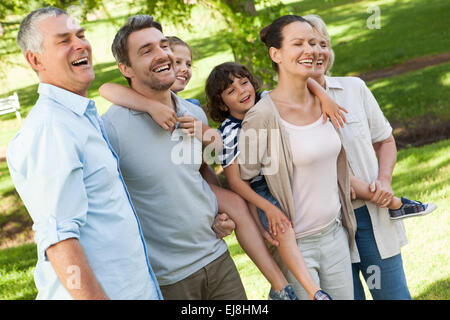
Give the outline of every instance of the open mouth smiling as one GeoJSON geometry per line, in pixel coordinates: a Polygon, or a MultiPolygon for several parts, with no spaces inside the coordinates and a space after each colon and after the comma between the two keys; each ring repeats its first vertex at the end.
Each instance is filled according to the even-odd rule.
{"type": "Polygon", "coordinates": [[[302,64],[308,66],[312,66],[313,60],[309,58],[307,59],[298,60],[297,63],[302,64]]]}
{"type": "Polygon", "coordinates": [[[250,95],[247,96],[240,100],[240,103],[246,103],[250,101],[250,95]]]}
{"type": "Polygon", "coordinates": [[[154,72],[157,73],[161,73],[161,72],[170,70],[170,64],[166,64],[159,66],[151,70],[154,72]]]}
{"type": "Polygon", "coordinates": [[[83,57],[83,58],[78,59],[72,62],[71,64],[74,66],[76,66],[87,65],[89,62],[87,57],[83,57]]]}

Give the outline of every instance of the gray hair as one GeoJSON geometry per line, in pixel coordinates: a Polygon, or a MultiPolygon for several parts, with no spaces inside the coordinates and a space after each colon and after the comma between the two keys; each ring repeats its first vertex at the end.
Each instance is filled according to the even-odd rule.
{"type": "Polygon", "coordinates": [[[31,12],[25,18],[21,23],[17,37],[17,43],[24,55],[27,51],[31,51],[41,53],[42,49],[43,37],[38,27],[37,28],[37,23],[47,18],[51,17],[55,17],[63,14],[67,14],[67,12],[59,8],[53,7],[44,7],[31,12]]]}
{"type": "Polygon", "coordinates": [[[326,67],[326,75],[330,75],[331,73],[330,71],[334,63],[335,57],[335,55],[331,45],[331,40],[329,35],[327,31],[327,28],[325,23],[320,16],[312,14],[310,14],[303,17],[307,20],[308,20],[313,27],[315,29],[324,37],[330,50],[330,55],[328,63],[326,67]]]}

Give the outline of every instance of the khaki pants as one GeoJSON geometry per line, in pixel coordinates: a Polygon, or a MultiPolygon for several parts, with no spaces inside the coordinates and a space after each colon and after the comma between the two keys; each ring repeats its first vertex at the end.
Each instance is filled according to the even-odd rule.
{"type": "MultiPolygon", "coordinates": [[[[354,300],[352,269],[348,238],[346,230],[343,227],[339,219],[317,233],[303,238],[297,239],[297,244],[303,255],[309,271],[315,283],[330,295],[333,299],[340,300],[354,300]]],[[[308,295],[304,289],[289,271],[286,276],[288,282],[292,284],[297,295],[300,300],[309,300],[308,295]]]]}
{"type": "Polygon", "coordinates": [[[164,299],[171,300],[247,300],[246,294],[238,272],[228,250],[224,254],[206,266],[184,279],[171,285],[164,286],[160,286],[164,299]]]}

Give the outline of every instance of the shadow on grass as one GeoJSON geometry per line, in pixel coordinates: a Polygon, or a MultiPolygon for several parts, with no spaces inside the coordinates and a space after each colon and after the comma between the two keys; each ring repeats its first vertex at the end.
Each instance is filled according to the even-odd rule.
{"type": "Polygon", "coordinates": [[[11,190],[11,191],[4,193],[1,197],[3,203],[0,209],[0,247],[5,245],[10,246],[9,243],[15,243],[17,242],[22,243],[26,241],[30,241],[33,236],[32,229],[33,222],[29,214],[17,192],[15,189],[11,190]]]}
{"type": "Polygon", "coordinates": [[[0,197],[1,201],[0,206],[0,247],[5,246],[10,246],[11,244],[20,243],[31,240],[33,235],[31,229],[33,222],[19,195],[13,185],[8,183],[10,178],[10,174],[6,163],[0,163],[0,183],[7,182],[5,187],[0,190],[0,197]]]}
{"type": "Polygon", "coordinates": [[[442,279],[435,282],[430,285],[422,292],[418,295],[413,298],[416,300],[450,300],[450,278],[445,278],[447,279],[442,279]]]}

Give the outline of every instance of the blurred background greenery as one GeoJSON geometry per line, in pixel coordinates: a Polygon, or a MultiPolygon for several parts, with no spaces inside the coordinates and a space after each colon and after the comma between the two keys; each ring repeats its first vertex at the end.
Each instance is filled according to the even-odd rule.
{"type": "MultiPolygon", "coordinates": [[[[434,58],[450,53],[450,3],[446,0],[382,0],[378,1],[356,0],[313,0],[291,1],[251,0],[181,0],[163,1],[85,0],[81,1],[53,0],[42,1],[0,0],[0,98],[18,92],[23,118],[27,115],[37,99],[38,76],[27,66],[15,43],[15,39],[20,21],[31,10],[47,5],[55,5],[67,9],[74,16],[79,18],[87,31],[86,36],[92,44],[96,78],[90,88],[89,97],[96,102],[101,115],[111,104],[99,96],[98,89],[104,82],[127,83],[118,70],[110,49],[115,33],[131,14],[150,13],[162,22],[165,35],[176,35],[190,44],[194,52],[193,77],[186,90],[179,94],[185,98],[196,98],[205,103],[204,89],[205,79],[213,67],[222,62],[235,60],[248,65],[264,82],[267,89],[273,86],[273,73],[265,50],[259,40],[259,30],[279,15],[291,13],[302,15],[319,14],[327,24],[336,56],[333,72],[335,76],[362,76],[390,67],[395,71],[388,77],[375,78],[367,83],[377,99],[385,115],[394,127],[394,133],[400,150],[393,180],[395,194],[425,201],[434,201],[440,208],[429,216],[405,221],[410,244],[402,250],[408,284],[415,299],[450,299],[449,217],[450,173],[450,61],[438,61],[434,58]],[[368,28],[368,20],[372,15],[370,8],[378,8],[380,13],[380,29],[368,28]],[[416,60],[427,56],[431,62],[419,68],[414,68],[416,60]],[[397,66],[407,63],[406,68],[396,70],[397,66]]],[[[0,116],[0,299],[34,299],[36,292],[32,276],[36,260],[36,248],[33,242],[32,222],[12,183],[4,157],[8,143],[21,126],[13,114],[0,116]]],[[[226,239],[250,299],[266,299],[269,284],[245,254],[233,235],[226,239]]]]}

